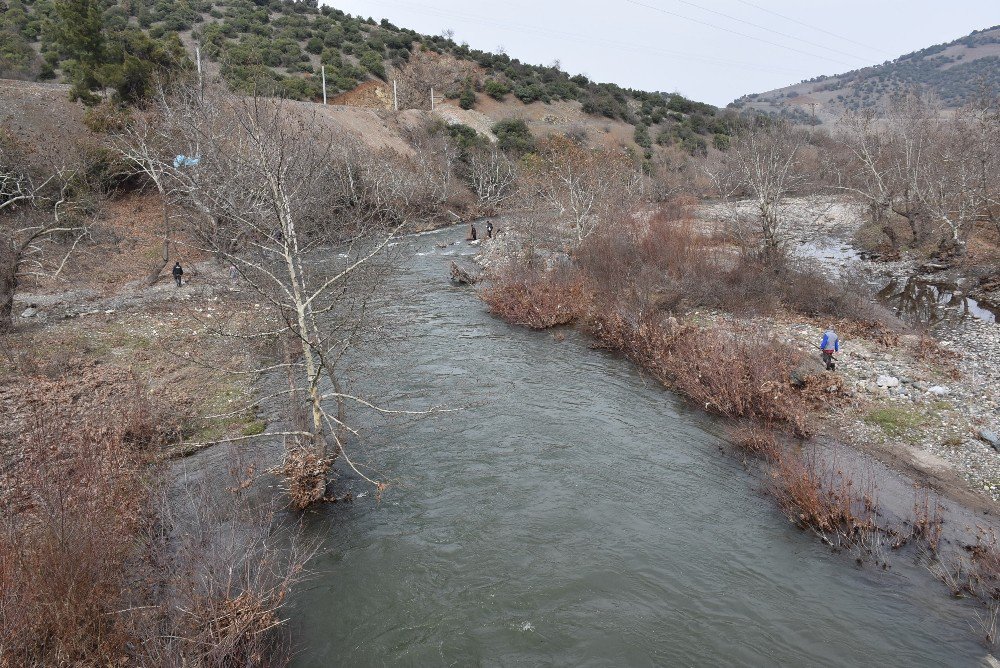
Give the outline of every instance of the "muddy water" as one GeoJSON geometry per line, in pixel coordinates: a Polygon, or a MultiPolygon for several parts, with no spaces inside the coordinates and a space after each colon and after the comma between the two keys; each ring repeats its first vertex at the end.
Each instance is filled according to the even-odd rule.
{"type": "MultiPolygon", "coordinates": [[[[912,276],[903,278],[899,277],[879,281],[875,287],[879,302],[889,308],[905,322],[916,325],[935,325],[943,323],[954,323],[970,317],[993,324],[1000,320],[1000,312],[979,304],[975,299],[968,296],[960,284],[943,280],[933,280],[912,276]]],[[[845,241],[834,239],[822,239],[797,243],[791,249],[794,256],[816,263],[832,277],[838,278],[850,273],[863,261],[860,253],[845,241]]]]}
{"type": "Polygon", "coordinates": [[[943,282],[934,282],[913,277],[905,279],[893,279],[878,294],[880,301],[893,308],[898,316],[909,322],[934,325],[941,322],[959,320],[970,317],[993,323],[997,322],[998,314],[993,310],[981,305],[965,293],[958,284],[943,282]]]}
{"type": "Polygon", "coordinates": [[[464,227],[408,239],[400,246],[404,259],[385,305],[391,348],[367,359],[357,373],[359,389],[384,387],[381,397],[401,409],[443,404],[466,409],[425,420],[371,422],[354,454],[397,482],[379,503],[368,495],[349,506],[328,506],[309,517],[309,530],[328,542],[314,563],[315,578],[293,599],[298,666],[469,665],[791,665],[846,666],[981,665],[986,653],[977,642],[972,606],[950,600],[922,569],[900,560],[889,574],[860,568],[785,522],[734,458],[723,454],[719,425],[655,385],[620,358],[588,349],[585,341],[516,329],[489,316],[471,291],[448,285],[448,256],[470,252],[465,244],[436,248],[464,235],[464,227]]]}

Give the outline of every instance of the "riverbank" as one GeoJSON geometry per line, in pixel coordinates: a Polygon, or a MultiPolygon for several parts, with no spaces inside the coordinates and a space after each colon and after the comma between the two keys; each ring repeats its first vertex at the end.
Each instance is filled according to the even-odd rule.
{"type": "MultiPolygon", "coordinates": [[[[375,415],[355,425],[363,430],[357,453],[372,469],[398,478],[381,502],[323,506],[306,518],[310,533],[328,538],[327,548],[316,560],[316,576],[293,596],[293,630],[304,646],[293,665],[357,664],[630,664],[922,665],[929,662],[976,666],[984,659],[973,606],[942,595],[921,561],[896,553],[887,572],[866,563],[860,569],[784,519],[765,496],[767,483],[731,452],[723,421],[703,413],[618,355],[594,349],[588,336],[566,328],[534,333],[491,316],[473,290],[448,282],[450,263],[467,261],[489,243],[468,244],[465,226],[400,240],[401,262],[385,295],[374,303],[391,335],[385,349],[359,366],[357,391],[393,408],[416,410],[441,403],[462,410],[416,420],[375,415]]],[[[912,508],[912,492],[898,495],[912,508]]]]}
{"type": "Polygon", "coordinates": [[[702,221],[693,227],[685,215],[667,224],[655,214],[635,231],[618,231],[615,238],[590,240],[569,255],[526,246],[516,231],[507,230],[477,258],[492,276],[481,294],[494,313],[514,323],[539,328],[572,323],[582,328],[598,345],[619,352],[672,389],[682,392],[705,410],[726,416],[736,428],[732,441],[752,458],[762,460],[766,486],[788,517],[835,546],[857,549],[875,536],[897,545],[916,540],[935,553],[942,538],[952,545],[947,559],[961,560],[963,546],[994,553],[997,548],[987,519],[980,528],[951,518],[947,528],[927,505],[939,498],[955,504],[964,518],[982,518],[996,511],[998,454],[987,441],[994,428],[998,404],[989,343],[976,343],[992,324],[968,319],[949,329],[916,329],[895,317],[884,305],[861,300],[863,284],[853,276],[868,269],[855,263],[849,249],[833,256],[843,263],[830,268],[809,248],[802,258],[774,270],[775,278],[751,264],[741,264],[732,251],[717,243],[722,231],[702,221]],[[774,443],[774,430],[817,443],[846,444],[910,480],[910,486],[893,484],[889,499],[880,496],[878,476],[865,476],[864,483],[843,472],[854,465],[813,459],[793,446],[774,443]],[[832,326],[840,333],[843,346],[835,373],[823,371],[816,348],[824,330],[832,326]],[[894,509],[896,519],[887,524],[877,499],[894,509]],[[731,304],[728,310],[703,306],[706,302],[731,304]]]}
{"type": "MultiPolygon", "coordinates": [[[[784,209],[790,252],[800,261],[828,275],[870,290],[879,307],[885,309],[892,336],[874,339],[841,330],[843,349],[838,370],[851,394],[844,410],[829,413],[825,420],[831,436],[874,454],[933,486],[941,494],[984,509],[995,510],[1000,496],[1000,394],[1000,330],[993,313],[980,306],[959,286],[976,283],[984,259],[973,248],[968,266],[960,264],[945,272],[927,270],[942,268],[908,256],[888,262],[878,261],[856,246],[864,228],[863,211],[842,199],[813,197],[790,200],[784,209]]],[[[788,316],[766,319],[764,325],[809,356],[828,323],[823,319],[805,319],[788,316]]],[[[699,206],[694,215],[706,231],[720,234],[735,216],[750,216],[750,204],[714,205],[699,206]]]]}
{"type": "Polygon", "coordinates": [[[110,202],[93,241],[79,244],[57,275],[31,278],[17,292],[15,329],[0,340],[0,500],[5,538],[0,554],[5,653],[31,664],[108,662],[152,665],[280,662],[288,647],[281,607],[311,554],[282,514],[280,489],[266,472],[273,461],[247,448],[219,447],[210,459],[175,461],[202,445],[252,437],[268,431],[274,406],[259,407],[256,368],[274,352],[246,335],[263,331],[272,318],[270,311],[213,259],[195,251],[180,232],[170,253],[184,265],[184,284],[176,287],[167,268],[152,286],[146,278],[163,245],[146,218],[158,214],[150,197],[133,196],[110,202]]]}

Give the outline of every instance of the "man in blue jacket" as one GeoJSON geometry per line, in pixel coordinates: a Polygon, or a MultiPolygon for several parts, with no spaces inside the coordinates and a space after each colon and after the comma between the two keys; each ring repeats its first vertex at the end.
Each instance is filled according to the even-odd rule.
{"type": "Polygon", "coordinates": [[[836,352],[839,352],[839,339],[836,333],[832,329],[828,329],[823,335],[820,347],[822,354],[822,359],[828,371],[835,371],[835,360],[833,356],[836,352]]]}

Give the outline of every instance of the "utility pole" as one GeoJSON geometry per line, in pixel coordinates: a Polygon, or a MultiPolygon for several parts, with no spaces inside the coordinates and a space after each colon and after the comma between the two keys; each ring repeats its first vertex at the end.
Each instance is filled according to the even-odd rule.
{"type": "MultiPolygon", "coordinates": [[[[431,109],[433,112],[436,108],[437,97],[434,92],[434,88],[432,86],[430,90],[431,102],[431,109]]],[[[442,95],[442,100],[446,99],[442,95]]]]}
{"type": "Polygon", "coordinates": [[[812,112],[812,126],[816,126],[816,115],[815,111],[816,103],[812,102],[810,105],[812,112]]]}
{"type": "Polygon", "coordinates": [[[397,85],[397,81],[395,78],[393,81],[393,94],[394,110],[398,112],[399,110],[398,100],[397,85]]]}
{"type": "Polygon", "coordinates": [[[327,94],[325,72],[325,65],[321,65],[322,88],[323,96],[323,104],[326,105],[327,103],[327,94]]]}
{"type": "Polygon", "coordinates": [[[204,86],[203,85],[203,79],[201,59],[200,52],[200,45],[196,45],[196,56],[197,70],[199,91],[200,95],[203,95],[204,86]]]}

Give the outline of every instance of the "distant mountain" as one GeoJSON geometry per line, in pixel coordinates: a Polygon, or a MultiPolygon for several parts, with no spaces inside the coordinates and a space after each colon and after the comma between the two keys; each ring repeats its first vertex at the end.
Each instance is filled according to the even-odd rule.
{"type": "Polygon", "coordinates": [[[729,104],[730,108],[755,110],[785,116],[799,122],[810,123],[814,114],[818,123],[833,121],[846,111],[880,107],[894,94],[920,89],[935,94],[946,107],[959,107],[985,89],[995,95],[1000,91],[1000,26],[993,26],[949,43],[929,47],[881,64],[833,76],[823,76],[772,91],[744,96],[729,104]]]}

